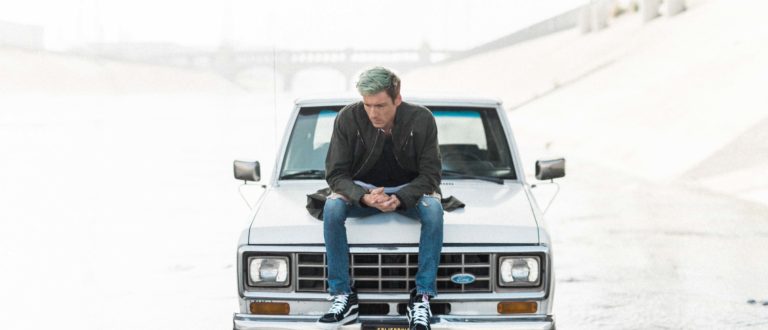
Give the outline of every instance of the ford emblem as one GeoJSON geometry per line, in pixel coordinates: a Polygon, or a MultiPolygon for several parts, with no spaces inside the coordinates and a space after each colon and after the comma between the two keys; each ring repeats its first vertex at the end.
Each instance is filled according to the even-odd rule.
{"type": "Polygon", "coordinates": [[[455,274],[451,276],[451,280],[453,283],[460,284],[468,284],[473,283],[476,279],[474,275],[465,273],[461,273],[459,274],[455,274]]]}

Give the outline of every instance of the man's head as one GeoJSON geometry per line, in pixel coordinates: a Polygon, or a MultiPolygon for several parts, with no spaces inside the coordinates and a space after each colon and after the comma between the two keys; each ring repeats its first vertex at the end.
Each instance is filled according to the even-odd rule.
{"type": "Polygon", "coordinates": [[[361,73],[356,86],[359,92],[362,96],[365,110],[373,126],[377,128],[388,129],[392,128],[397,107],[401,104],[402,100],[400,93],[400,79],[391,71],[382,67],[375,67],[361,73]]]}

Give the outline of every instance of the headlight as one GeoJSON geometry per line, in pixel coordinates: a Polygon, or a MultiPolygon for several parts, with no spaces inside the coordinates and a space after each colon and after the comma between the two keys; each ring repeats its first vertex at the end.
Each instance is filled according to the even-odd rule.
{"type": "Polygon", "coordinates": [[[539,286],[539,280],[540,269],[539,262],[539,257],[508,256],[504,257],[501,257],[499,263],[499,284],[502,286],[539,286]]]}
{"type": "Polygon", "coordinates": [[[248,261],[249,285],[254,286],[288,286],[288,257],[268,256],[264,256],[262,257],[250,257],[248,261]]]}

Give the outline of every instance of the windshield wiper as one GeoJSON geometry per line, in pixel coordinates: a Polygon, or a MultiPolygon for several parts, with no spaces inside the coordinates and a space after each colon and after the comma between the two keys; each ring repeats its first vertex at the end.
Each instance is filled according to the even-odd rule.
{"type": "Polygon", "coordinates": [[[466,179],[474,179],[487,181],[499,184],[503,184],[504,180],[500,178],[496,177],[487,176],[483,176],[468,174],[459,171],[449,170],[442,170],[442,174],[447,178],[466,179]]]}
{"type": "Polygon", "coordinates": [[[294,173],[286,174],[281,176],[280,179],[285,179],[300,178],[298,177],[305,178],[324,178],[325,176],[325,171],[323,170],[311,169],[313,170],[307,170],[299,171],[294,173]]]}

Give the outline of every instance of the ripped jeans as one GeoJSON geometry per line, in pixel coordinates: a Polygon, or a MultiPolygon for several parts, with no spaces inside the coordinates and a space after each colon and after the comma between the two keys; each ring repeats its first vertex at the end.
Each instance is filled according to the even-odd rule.
{"type": "MultiPolygon", "coordinates": [[[[382,213],[378,209],[355,206],[336,195],[326,200],[323,213],[324,229],[324,236],[327,258],[329,291],[331,295],[346,294],[351,293],[349,270],[349,248],[345,225],[347,217],[362,217],[382,213]]],[[[424,195],[419,201],[416,208],[396,212],[421,221],[421,228],[419,245],[418,268],[415,281],[417,294],[425,294],[435,297],[437,293],[435,284],[443,240],[443,210],[440,199],[436,196],[424,195]]]]}

